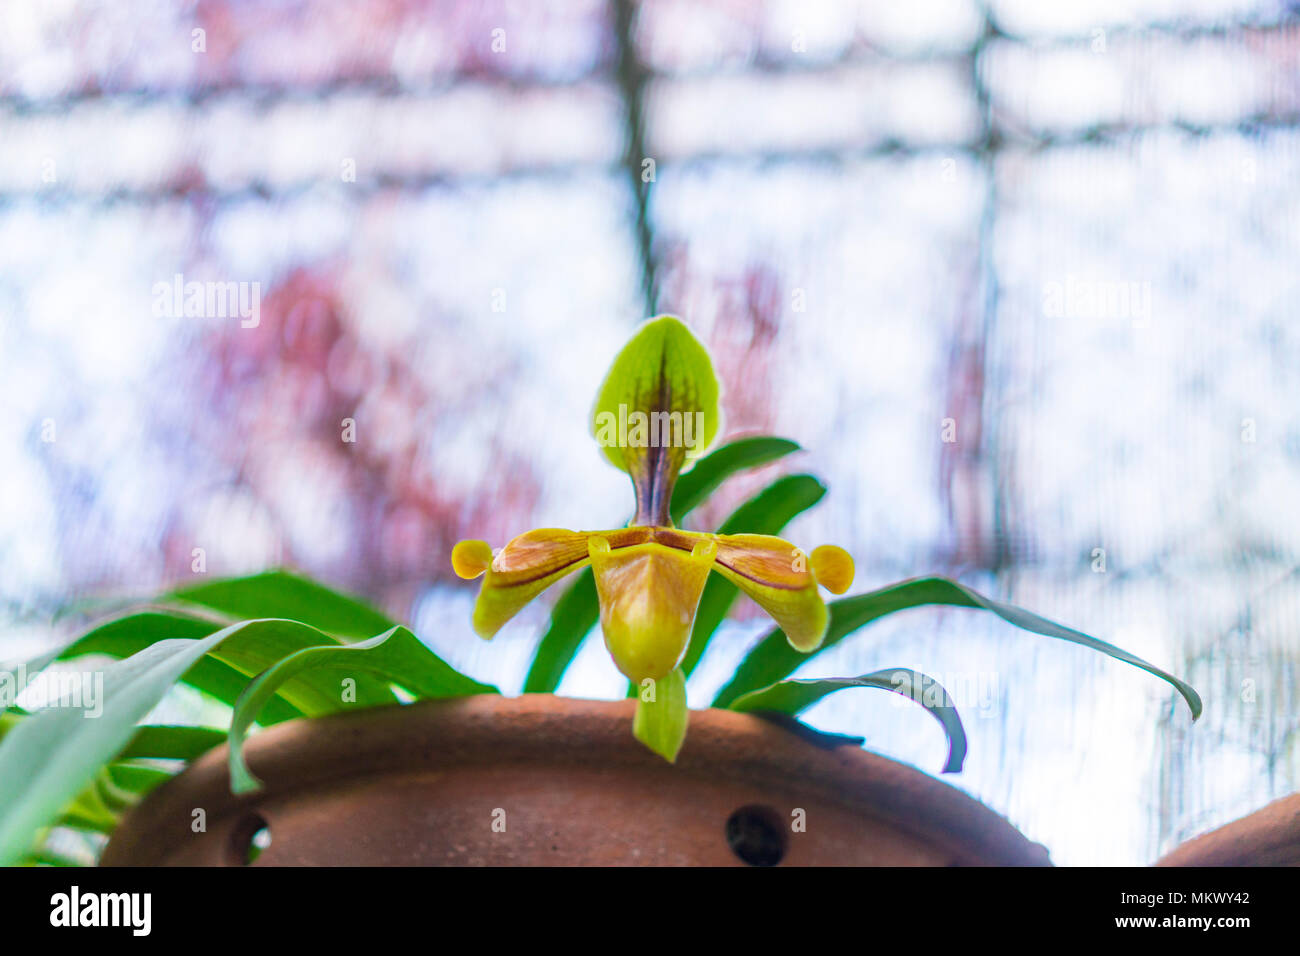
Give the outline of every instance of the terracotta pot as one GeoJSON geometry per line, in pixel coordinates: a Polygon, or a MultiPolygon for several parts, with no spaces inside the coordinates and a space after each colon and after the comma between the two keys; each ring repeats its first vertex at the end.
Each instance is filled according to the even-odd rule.
{"type": "Polygon", "coordinates": [[[704,865],[1049,865],[1048,853],[985,806],[932,776],[831,737],[799,733],[754,716],[716,710],[693,712],[687,741],[675,766],[646,751],[631,735],[632,701],[600,702],[531,694],[511,699],[487,695],[288,722],[258,733],[246,747],[250,767],[267,785],[260,793],[237,797],[230,794],[223,746],[153,792],[126,817],[103,853],[102,865],[244,865],[259,831],[269,830],[271,844],[256,857],[256,865],[634,865],[639,864],[704,865]],[[206,832],[194,833],[191,825],[200,807],[206,816],[206,832]]]}
{"type": "Polygon", "coordinates": [[[1182,844],[1157,862],[1156,866],[1300,866],[1300,793],[1277,800],[1256,812],[1182,844]]]}

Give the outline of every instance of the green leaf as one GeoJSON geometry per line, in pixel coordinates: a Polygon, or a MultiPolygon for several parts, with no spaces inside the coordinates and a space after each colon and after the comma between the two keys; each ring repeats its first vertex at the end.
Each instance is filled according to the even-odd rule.
{"type": "Polygon", "coordinates": [[[1203,711],[1200,697],[1190,685],[1120,648],[1017,607],[991,600],[954,581],[939,576],[908,580],[879,590],[830,602],[831,619],[826,639],[818,651],[805,655],[791,648],[779,628],[769,632],[742,661],[730,681],[715,697],[713,707],[727,707],[744,694],[767,686],[786,677],[805,662],[871,621],[901,609],[933,604],[980,608],[990,611],[1012,624],[1038,634],[1079,644],[1140,668],[1168,682],[1180,692],[1189,705],[1194,721],[1203,711]]]}
{"type": "Polygon", "coordinates": [[[428,699],[498,692],[496,688],[473,680],[455,670],[425,646],[407,628],[396,626],[383,634],[368,640],[346,645],[333,644],[304,648],[275,663],[250,683],[236,704],[229,736],[229,762],[233,793],[244,793],[259,789],[261,784],[248,769],[243,757],[243,744],[248,728],[256,719],[261,708],[286,681],[316,668],[327,667],[337,671],[368,670],[401,685],[420,698],[428,699]]]}
{"type": "Polygon", "coordinates": [[[28,850],[36,831],[58,815],[104,764],[125,748],[135,733],[136,725],[196,662],[231,638],[251,635],[296,634],[316,643],[330,638],[318,630],[294,621],[261,620],[236,623],[201,639],[165,639],[103,669],[102,694],[98,695],[99,717],[87,720],[83,707],[52,706],[24,718],[0,740],[0,865],[9,865],[28,850]]]}
{"type": "Polygon", "coordinates": [[[111,765],[107,765],[100,768],[94,776],[92,784],[100,795],[104,802],[115,814],[119,814],[133,806],[136,801],[134,791],[119,785],[111,771],[111,765]]]}
{"type": "Polygon", "coordinates": [[[172,598],[214,609],[236,620],[270,618],[279,618],[299,621],[340,638],[367,638],[393,627],[396,623],[359,600],[336,592],[316,582],[283,570],[276,570],[241,578],[217,580],[177,590],[172,598]]]}
{"type": "Polygon", "coordinates": [[[680,669],[674,669],[668,676],[653,683],[654,700],[648,702],[645,698],[651,688],[647,687],[638,697],[633,726],[634,736],[646,746],[669,762],[674,763],[686,736],[689,717],[685,684],[685,676],[680,669]]]}
{"type": "MultiPolygon", "coordinates": [[[[776,535],[795,517],[817,504],[826,493],[826,487],[811,475],[793,475],[780,478],[734,511],[717,531],[722,534],[750,533],[776,535]]],[[[735,585],[716,573],[710,575],[699,604],[687,652],[680,666],[686,675],[690,675],[697,665],[714,633],[722,623],[739,593],[735,585]]]]}
{"type": "Polygon", "coordinates": [[[42,849],[22,857],[15,865],[22,866],[85,867],[82,862],[73,858],[49,849],[42,849]]]}
{"type": "Polygon", "coordinates": [[[133,763],[112,763],[107,766],[107,772],[114,786],[132,797],[132,803],[158,785],[172,777],[173,773],[159,768],[133,763]]]}
{"type": "Polygon", "coordinates": [[[135,723],[152,708],[191,662],[207,650],[206,645],[225,636],[221,631],[207,641],[165,640],[105,669],[104,675],[103,711],[98,719],[85,719],[81,708],[52,707],[30,716],[0,740],[0,865],[8,865],[27,851],[36,831],[67,805],[97,770],[128,742],[135,723]]]}
{"type": "Polygon", "coordinates": [[[225,741],[226,732],[213,728],[179,725],[146,725],[138,728],[135,734],[119,756],[122,760],[138,758],[193,760],[225,741]]]}
{"type": "MultiPolygon", "coordinates": [[[[51,657],[64,660],[90,654],[101,654],[120,659],[130,656],[159,641],[171,638],[200,639],[218,630],[222,625],[209,619],[177,611],[153,610],[129,615],[99,626],[51,657]]],[[[233,705],[251,676],[213,657],[203,657],[184,676],[184,682],[228,705],[233,705]]],[[[303,711],[280,698],[267,708],[263,718],[268,724],[303,716],[303,711]]],[[[29,665],[29,673],[44,665],[44,661],[37,665],[29,665]]]]}
{"type": "Polygon", "coordinates": [[[800,445],[787,439],[768,436],[756,436],[736,439],[716,449],[697,461],[691,469],[680,476],[674,489],[670,513],[674,523],[679,525],[687,514],[704,501],[728,478],[741,471],[763,465],[800,450],[800,445]]]}
{"type": "Polygon", "coordinates": [[[94,775],[87,785],[62,809],[55,822],[59,825],[83,829],[105,834],[110,834],[116,827],[118,820],[118,811],[107,803],[99,785],[98,775],[94,775]]]}
{"type": "Polygon", "coordinates": [[[95,772],[90,781],[57,817],[55,825],[73,827],[110,835],[116,827],[121,813],[134,806],[144,794],[171,776],[168,772],[152,767],[126,763],[114,763],[101,767],[95,772]]]}
{"type": "MultiPolygon", "coordinates": [[[[301,648],[324,641],[339,642],[336,637],[304,623],[300,629],[260,628],[237,633],[196,663],[181,680],[232,705],[252,677],[276,661],[301,648]]],[[[123,659],[167,638],[203,639],[223,626],[214,620],[177,611],[150,611],[107,623],[79,639],[59,655],[60,660],[95,652],[123,659]]],[[[337,708],[338,688],[319,678],[294,682],[281,689],[281,699],[267,708],[265,723],[306,715],[329,712],[337,708]]],[[[357,681],[357,700],[367,706],[397,702],[388,683],[363,674],[357,681]]]]}
{"type": "Polygon", "coordinates": [[[919,672],[904,668],[892,668],[849,678],[789,679],[740,696],[728,708],[734,711],[783,714],[793,717],[829,694],[849,688],[864,687],[883,689],[905,696],[924,707],[942,726],[948,741],[948,753],[942,773],[960,772],[967,752],[967,740],[961,720],[949,694],[937,681],[919,672]]]}
{"type": "Polygon", "coordinates": [[[681,446],[687,459],[699,456],[715,438],[720,424],[719,387],[708,352],[680,319],[665,315],[645,321],[615,358],[600,389],[593,409],[592,432],[602,447],[602,452],[615,467],[631,474],[637,468],[635,450],[619,439],[629,431],[630,416],[637,413],[647,416],[660,412],[689,416],[702,415],[703,431],[693,435],[694,447],[681,446]]]}
{"type": "Polygon", "coordinates": [[[0,741],[9,730],[16,726],[28,716],[17,708],[13,707],[0,712],[0,741]]]}
{"type": "Polygon", "coordinates": [[[573,583],[562,595],[553,607],[549,627],[538,646],[523,686],[523,693],[551,693],[555,691],[584,640],[599,619],[599,605],[593,573],[589,566],[578,573],[573,583]]]}

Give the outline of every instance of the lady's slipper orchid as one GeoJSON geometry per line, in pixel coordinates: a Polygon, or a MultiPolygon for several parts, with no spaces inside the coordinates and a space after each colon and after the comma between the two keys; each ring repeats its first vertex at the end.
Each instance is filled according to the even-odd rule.
{"type": "Polygon", "coordinates": [[[604,640],[619,670],[636,683],[671,675],[685,653],[704,586],[711,569],[723,575],[770,614],[796,649],[807,653],[821,645],[830,617],[817,586],[841,594],[853,583],[853,561],[846,551],[828,544],[806,554],[778,537],[754,534],[712,534],[674,529],[669,513],[673,487],[682,468],[702,453],[719,431],[718,385],[707,352],[679,320],[665,315],[646,322],[616,358],[599,393],[593,415],[593,431],[608,460],[631,476],[636,498],[636,514],[628,528],[588,532],[541,528],[518,536],[494,554],[487,542],[458,542],[452,553],[453,570],[465,580],[486,575],[473,614],[474,630],[489,639],[526,604],[559,579],[589,564],[594,568],[604,640]]]}

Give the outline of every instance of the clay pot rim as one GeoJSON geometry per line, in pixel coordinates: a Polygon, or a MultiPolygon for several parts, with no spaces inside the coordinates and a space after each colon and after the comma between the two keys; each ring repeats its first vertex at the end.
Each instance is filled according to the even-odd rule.
{"type": "Polygon", "coordinates": [[[1277,799],[1258,810],[1180,844],[1155,863],[1156,867],[1213,866],[1300,866],[1300,792],[1277,799]]]}
{"type": "Polygon", "coordinates": [[[228,813],[249,812],[260,800],[356,776],[503,763],[554,764],[724,778],[767,787],[789,781],[858,812],[865,813],[920,838],[952,848],[959,864],[1051,865],[1046,848],[1027,839],[1002,816],[955,787],[916,768],[861,748],[849,739],[800,734],[755,715],[716,709],[692,711],[687,741],[672,768],[631,737],[634,700],[604,701],[532,693],[514,697],[488,694],[387,706],[287,721],[258,732],[244,746],[248,765],[266,786],[260,792],[236,796],[230,792],[226,744],[211,750],[151,793],[123,818],[104,851],[100,865],[161,862],[168,848],[151,821],[187,817],[192,807],[204,807],[211,821],[228,813]]]}

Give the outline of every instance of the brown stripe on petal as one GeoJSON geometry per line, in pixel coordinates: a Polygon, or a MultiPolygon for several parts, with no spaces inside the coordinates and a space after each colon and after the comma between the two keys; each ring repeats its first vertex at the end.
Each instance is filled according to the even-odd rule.
{"type": "Polygon", "coordinates": [[[653,530],[648,528],[627,528],[610,531],[575,532],[564,529],[535,529],[518,536],[498,552],[492,563],[497,585],[507,587],[529,584],[588,558],[587,539],[594,534],[606,539],[613,550],[651,540],[653,530]]]}
{"type": "Polygon", "coordinates": [[[667,351],[660,353],[660,360],[656,384],[657,390],[654,396],[638,396],[637,411],[647,416],[647,438],[650,443],[647,447],[624,448],[624,458],[634,485],[636,500],[636,515],[632,522],[634,526],[671,527],[670,510],[672,492],[685,459],[685,447],[661,443],[663,435],[656,432],[654,416],[658,413],[671,413],[674,409],[674,398],[666,371],[667,351]]]}
{"type": "Polygon", "coordinates": [[[589,534],[596,534],[604,538],[609,542],[611,549],[616,549],[649,542],[654,538],[654,529],[645,527],[630,527],[611,531],[589,532],[589,534]]]}
{"type": "Polygon", "coordinates": [[[808,569],[808,558],[795,546],[777,537],[765,535],[722,535],[717,537],[718,545],[717,562],[739,575],[765,587],[786,590],[800,590],[815,586],[815,581],[808,569]]]}
{"type": "Polygon", "coordinates": [[[516,537],[497,553],[492,562],[492,570],[504,584],[521,584],[544,576],[587,557],[587,534],[561,529],[533,529],[516,537]]]}
{"type": "Polygon", "coordinates": [[[808,568],[809,558],[789,543],[773,536],[757,535],[727,535],[718,537],[718,553],[714,568],[763,608],[779,625],[794,648],[805,653],[818,646],[824,638],[829,619],[828,610],[819,593],[816,580],[808,568]]]}
{"type": "Polygon", "coordinates": [[[701,540],[712,537],[696,532],[684,532],[669,528],[660,527],[653,529],[653,541],[668,547],[689,552],[693,550],[696,544],[701,540]]]}

